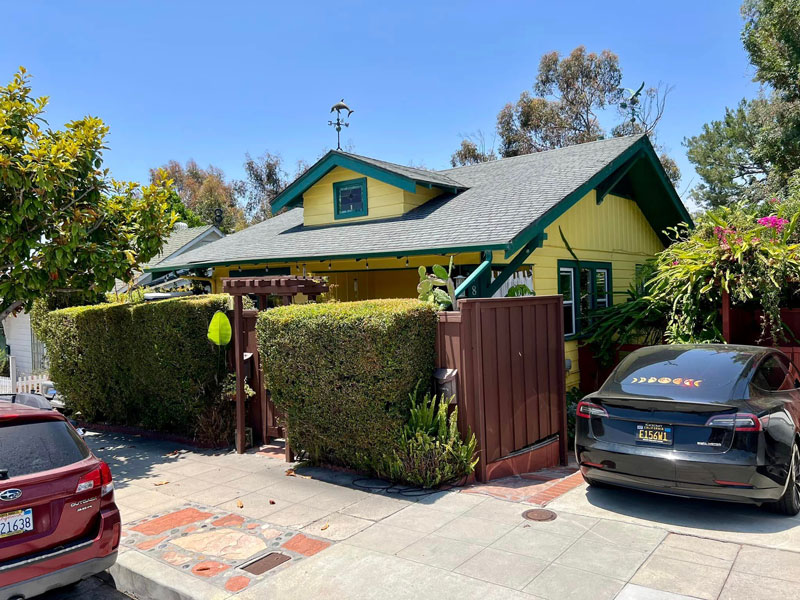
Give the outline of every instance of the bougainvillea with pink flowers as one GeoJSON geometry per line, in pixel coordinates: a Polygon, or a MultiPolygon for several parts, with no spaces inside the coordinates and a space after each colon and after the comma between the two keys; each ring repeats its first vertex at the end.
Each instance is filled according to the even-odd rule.
{"type": "Polygon", "coordinates": [[[657,256],[655,273],[648,283],[649,298],[665,307],[667,314],[666,340],[673,342],[703,342],[722,341],[720,310],[723,289],[729,293],[732,304],[748,306],[762,314],[762,338],[785,339],[780,315],[781,307],[797,304],[800,300],[800,245],[793,240],[798,212],[790,220],[777,214],[762,216],[742,206],[733,206],[710,211],[699,217],[695,228],[679,227],[671,231],[674,242],[657,256]]]}

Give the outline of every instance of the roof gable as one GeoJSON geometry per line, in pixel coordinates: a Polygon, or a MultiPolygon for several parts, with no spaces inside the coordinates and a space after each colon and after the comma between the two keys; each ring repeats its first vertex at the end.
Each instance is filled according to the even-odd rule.
{"type": "Polygon", "coordinates": [[[414,194],[417,185],[430,188],[434,186],[453,191],[464,190],[464,186],[448,176],[438,172],[399,165],[335,150],[331,150],[272,200],[271,206],[274,213],[283,208],[296,205],[303,199],[301,195],[337,166],[342,167],[396,187],[414,194]]]}

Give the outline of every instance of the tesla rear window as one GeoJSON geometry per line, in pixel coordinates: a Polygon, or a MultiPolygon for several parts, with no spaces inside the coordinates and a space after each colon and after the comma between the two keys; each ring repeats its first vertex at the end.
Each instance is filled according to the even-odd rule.
{"type": "Polygon", "coordinates": [[[89,456],[89,450],[74,430],[65,421],[46,421],[14,424],[0,427],[0,472],[7,469],[7,477],[11,478],[58,468],[78,462],[89,456]]]}
{"type": "Polygon", "coordinates": [[[730,399],[733,389],[749,362],[753,358],[751,354],[724,349],[675,346],[658,346],[633,353],[623,360],[603,387],[603,392],[636,396],[650,396],[663,398],[716,400],[723,402],[730,399]]]}

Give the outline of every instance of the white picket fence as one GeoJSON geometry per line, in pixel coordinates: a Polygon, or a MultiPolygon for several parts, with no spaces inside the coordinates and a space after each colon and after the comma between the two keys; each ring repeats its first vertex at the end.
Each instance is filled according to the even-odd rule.
{"type": "Polygon", "coordinates": [[[9,367],[10,377],[0,377],[0,394],[21,393],[42,393],[42,384],[50,379],[46,375],[18,376],[15,357],[11,356],[9,359],[9,367]]]}

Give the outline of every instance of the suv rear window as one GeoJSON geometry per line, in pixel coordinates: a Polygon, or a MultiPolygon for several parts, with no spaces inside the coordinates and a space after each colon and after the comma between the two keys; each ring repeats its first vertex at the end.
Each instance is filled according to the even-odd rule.
{"type": "Polygon", "coordinates": [[[7,479],[58,468],[81,461],[90,455],[89,449],[74,430],[65,421],[54,421],[30,422],[16,423],[0,427],[0,472],[7,469],[7,479]]]}

